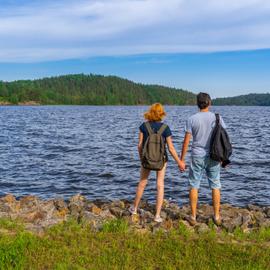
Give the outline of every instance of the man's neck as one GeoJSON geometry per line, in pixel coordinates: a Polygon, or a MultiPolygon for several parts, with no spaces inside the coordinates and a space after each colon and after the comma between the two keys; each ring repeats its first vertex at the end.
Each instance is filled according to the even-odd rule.
{"type": "Polygon", "coordinates": [[[200,112],[209,112],[209,107],[208,107],[204,109],[200,109],[200,112]]]}

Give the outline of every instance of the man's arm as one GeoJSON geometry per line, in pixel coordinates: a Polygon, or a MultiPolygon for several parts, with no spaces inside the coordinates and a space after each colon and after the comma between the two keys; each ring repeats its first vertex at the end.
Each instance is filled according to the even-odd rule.
{"type": "Polygon", "coordinates": [[[182,162],[179,158],[175,149],[174,144],[173,146],[172,136],[168,136],[166,139],[167,145],[168,145],[168,149],[170,153],[178,165],[178,166],[180,170],[180,171],[184,171],[185,170],[185,166],[184,162],[182,162]]]}
{"type": "Polygon", "coordinates": [[[184,139],[182,148],[181,157],[180,159],[184,162],[185,162],[185,157],[188,150],[190,140],[192,135],[190,134],[192,133],[187,132],[185,133],[185,137],[184,139]]]}

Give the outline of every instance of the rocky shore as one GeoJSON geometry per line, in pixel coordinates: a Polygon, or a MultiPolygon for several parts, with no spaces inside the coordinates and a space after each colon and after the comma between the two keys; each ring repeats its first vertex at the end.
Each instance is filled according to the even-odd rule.
{"type": "Polygon", "coordinates": [[[165,220],[160,224],[153,222],[155,206],[144,200],[141,204],[141,210],[138,215],[130,215],[128,209],[131,203],[127,200],[109,201],[101,201],[103,200],[90,201],[78,194],[72,197],[68,200],[58,199],[42,200],[35,196],[26,196],[19,199],[10,194],[0,198],[0,218],[6,218],[22,222],[27,230],[37,233],[43,233],[45,229],[59,223],[64,222],[71,218],[75,219],[80,223],[85,222],[89,224],[93,230],[99,231],[105,222],[118,218],[122,218],[126,220],[132,229],[142,232],[154,232],[160,229],[167,231],[173,228],[178,228],[180,223],[189,230],[199,233],[207,232],[212,228],[218,231],[225,230],[232,233],[236,228],[240,228],[244,232],[249,232],[262,228],[266,228],[270,227],[270,206],[263,207],[255,205],[249,205],[243,208],[239,208],[228,204],[221,205],[222,227],[216,227],[212,221],[212,206],[205,204],[199,205],[197,223],[193,228],[185,219],[190,214],[190,207],[186,205],[179,207],[176,203],[171,203],[165,200],[161,216],[165,220]]]}

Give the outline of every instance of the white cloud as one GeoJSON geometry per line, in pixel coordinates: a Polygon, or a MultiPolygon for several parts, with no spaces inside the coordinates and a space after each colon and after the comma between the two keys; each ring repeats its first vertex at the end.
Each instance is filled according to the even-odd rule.
{"type": "Polygon", "coordinates": [[[270,48],[270,2],[266,0],[182,0],[102,0],[91,1],[81,0],[40,1],[28,0],[27,2],[21,1],[16,5],[8,5],[0,2],[0,61],[13,62],[27,62],[89,57],[101,55],[118,55],[167,52],[202,52],[270,48]]]}

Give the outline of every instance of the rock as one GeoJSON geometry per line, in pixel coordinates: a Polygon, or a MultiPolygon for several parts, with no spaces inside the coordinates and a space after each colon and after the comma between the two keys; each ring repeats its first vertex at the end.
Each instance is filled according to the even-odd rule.
{"type": "Polygon", "coordinates": [[[178,223],[178,228],[181,226],[183,226],[185,229],[186,230],[189,232],[194,232],[194,227],[190,225],[188,221],[184,220],[180,220],[178,223]]]}
{"type": "Polygon", "coordinates": [[[254,218],[255,219],[257,224],[258,224],[259,227],[260,225],[260,224],[265,222],[265,214],[262,212],[256,211],[252,211],[252,214],[254,218]]]}
{"type": "Polygon", "coordinates": [[[268,219],[269,217],[270,219],[270,207],[266,207],[265,212],[265,213],[268,219]]]}
{"type": "Polygon", "coordinates": [[[221,209],[224,210],[231,209],[233,206],[231,204],[225,203],[223,204],[221,204],[221,209]]]}
{"type": "Polygon", "coordinates": [[[86,200],[86,198],[80,194],[75,194],[77,195],[72,196],[69,201],[71,203],[85,202],[86,200]]]}
{"type": "Polygon", "coordinates": [[[64,200],[59,198],[60,199],[55,199],[53,200],[55,208],[60,211],[64,209],[67,209],[67,204],[64,200]]]}
{"type": "Polygon", "coordinates": [[[165,208],[169,207],[169,205],[170,205],[168,200],[164,199],[163,202],[162,207],[165,208]]]}
{"type": "Polygon", "coordinates": [[[130,212],[126,209],[127,210],[123,210],[122,217],[130,216],[130,212]]]}
{"type": "Polygon", "coordinates": [[[166,216],[174,220],[177,219],[183,218],[184,216],[180,210],[179,207],[177,208],[168,208],[163,211],[168,215],[166,216]]]}
{"type": "Polygon", "coordinates": [[[197,233],[201,234],[206,233],[210,231],[210,228],[204,223],[199,223],[195,225],[194,228],[197,233]]]}
{"type": "Polygon", "coordinates": [[[0,198],[0,202],[2,203],[13,204],[17,202],[16,198],[12,194],[8,194],[0,198]]]}
{"type": "Polygon", "coordinates": [[[153,204],[149,204],[148,201],[144,200],[142,200],[140,204],[139,208],[143,209],[143,210],[152,212],[155,211],[155,205],[153,204]]]}
{"type": "Polygon", "coordinates": [[[123,212],[124,212],[123,208],[117,207],[111,207],[110,210],[111,213],[118,218],[122,217],[123,216],[123,212]]]}
{"type": "Polygon", "coordinates": [[[53,212],[55,213],[53,214],[55,218],[60,219],[64,219],[66,220],[68,214],[68,210],[69,209],[65,208],[61,210],[57,210],[53,212]]]}
{"type": "Polygon", "coordinates": [[[21,198],[19,202],[20,202],[20,208],[24,210],[25,209],[30,209],[38,206],[40,201],[39,202],[39,198],[35,196],[29,195],[27,196],[25,196],[21,198]]]}
{"type": "Polygon", "coordinates": [[[19,215],[18,214],[18,218],[24,221],[24,222],[37,224],[38,223],[44,219],[46,218],[47,214],[45,211],[41,210],[35,210],[31,212],[27,212],[23,214],[19,215]]]}
{"type": "Polygon", "coordinates": [[[102,211],[102,209],[97,206],[93,204],[92,207],[90,207],[89,211],[94,214],[97,215],[99,215],[102,211]]]}
{"type": "MultiPolygon", "coordinates": [[[[95,231],[100,230],[105,222],[117,218],[121,218],[127,221],[132,229],[140,233],[153,232],[160,230],[166,232],[174,228],[179,229],[179,225],[183,231],[194,232],[194,230],[199,234],[208,232],[210,229],[207,225],[212,220],[213,210],[211,205],[203,204],[198,207],[197,224],[192,228],[188,222],[182,219],[191,213],[189,205],[184,205],[180,208],[176,203],[171,203],[165,200],[161,213],[163,220],[161,224],[154,222],[155,205],[143,200],[140,206],[142,210],[136,215],[130,215],[128,208],[130,205],[130,201],[124,200],[119,200],[111,202],[103,200],[96,200],[92,202],[88,200],[80,194],[73,196],[67,203],[61,198],[49,200],[41,200],[35,196],[25,196],[18,201],[13,195],[9,194],[0,198],[0,217],[5,217],[13,219],[20,219],[26,224],[28,229],[36,233],[40,233],[46,228],[65,221],[70,217],[76,218],[78,222],[84,221],[95,231]]],[[[224,227],[230,234],[239,226],[244,232],[248,232],[262,228],[270,228],[270,207],[262,207],[255,205],[249,205],[248,208],[242,208],[234,207],[228,204],[221,204],[222,227],[218,227],[212,225],[218,233],[224,227]]]]}
{"type": "Polygon", "coordinates": [[[242,215],[242,223],[241,228],[243,232],[248,232],[250,229],[252,223],[252,219],[251,215],[249,211],[246,211],[241,213],[242,215]]]}
{"type": "Polygon", "coordinates": [[[50,201],[44,201],[40,202],[40,203],[38,207],[44,211],[45,211],[52,216],[53,212],[56,210],[57,210],[55,206],[55,204],[53,200],[48,200],[50,201]]]}
{"type": "Polygon", "coordinates": [[[262,211],[262,208],[261,207],[256,205],[248,204],[247,209],[251,211],[262,211]]]}
{"type": "Polygon", "coordinates": [[[155,223],[157,222],[151,224],[151,229],[152,233],[155,233],[161,230],[161,223],[155,223]]]}
{"type": "Polygon", "coordinates": [[[140,218],[141,224],[151,223],[153,220],[154,219],[154,215],[149,211],[142,211],[140,215],[140,218]]]}
{"type": "Polygon", "coordinates": [[[222,227],[226,229],[229,232],[233,232],[236,228],[241,226],[242,224],[242,217],[243,216],[239,215],[238,216],[231,218],[222,219],[222,227]]]}
{"type": "Polygon", "coordinates": [[[265,220],[260,222],[259,227],[262,228],[270,228],[270,219],[265,219],[265,220]]]}
{"type": "Polygon", "coordinates": [[[228,231],[229,232],[233,232],[236,227],[235,225],[230,222],[230,220],[223,220],[222,225],[222,227],[228,231]]]}
{"type": "Polygon", "coordinates": [[[197,214],[203,216],[207,216],[209,217],[213,215],[213,207],[209,205],[205,204],[201,205],[198,208],[197,214]]]}
{"type": "Polygon", "coordinates": [[[167,215],[165,211],[161,211],[160,216],[161,218],[165,220],[167,217],[167,215]]]}
{"type": "Polygon", "coordinates": [[[108,210],[103,210],[99,213],[99,217],[100,217],[104,220],[108,220],[115,219],[115,216],[111,214],[112,213],[108,210]]]}
{"type": "Polygon", "coordinates": [[[197,221],[198,223],[202,223],[209,224],[210,220],[212,220],[212,216],[210,215],[197,215],[197,221]]]}
{"type": "Polygon", "coordinates": [[[190,206],[188,205],[183,205],[185,206],[181,206],[183,207],[179,209],[181,217],[184,217],[190,214],[190,206]]]}
{"type": "Polygon", "coordinates": [[[77,219],[80,219],[81,217],[81,213],[83,212],[85,205],[86,201],[85,197],[84,197],[79,194],[72,196],[71,199],[69,201],[68,208],[70,212],[70,215],[77,219]]]}
{"type": "Polygon", "coordinates": [[[87,211],[85,211],[82,216],[83,216],[82,218],[82,222],[84,222],[88,224],[92,230],[97,231],[98,231],[102,228],[103,222],[103,220],[91,212],[87,211]]]}
{"type": "Polygon", "coordinates": [[[161,225],[162,228],[168,231],[169,230],[171,230],[174,226],[172,219],[166,219],[168,220],[164,220],[161,225]]]}
{"type": "Polygon", "coordinates": [[[128,223],[131,224],[139,224],[140,220],[140,218],[138,214],[134,215],[130,215],[128,218],[128,223]]]}
{"type": "Polygon", "coordinates": [[[123,210],[124,208],[125,210],[125,203],[123,201],[119,200],[115,201],[113,201],[110,205],[110,207],[115,208],[116,207],[123,210]]]}

